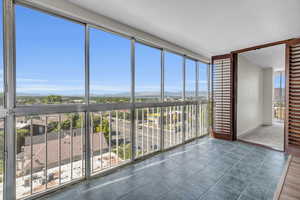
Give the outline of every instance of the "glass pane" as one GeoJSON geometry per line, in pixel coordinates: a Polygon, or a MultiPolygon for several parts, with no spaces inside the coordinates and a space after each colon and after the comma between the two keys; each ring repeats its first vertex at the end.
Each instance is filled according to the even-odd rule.
{"type": "Polygon", "coordinates": [[[103,103],[124,102],[128,102],[130,98],[131,79],[130,58],[130,40],[113,34],[102,31],[97,29],[91,28],[90,31],[90,95],[91,93],[90,103],[103,103]]]}
{"type": "Polygon", "coordinates": [[[143,156],[152,152],[156,151],[160,149],[160,133],[161,125],[160,127],[161,113],[161,109],[152,107],[153,108],[146,108],[136,109],[135,121],[136,125],[135,130],[135,139],[137,148],[136,157],[143,156]]]}
{"type": "Polygon", "coordinates": [[[285,84],[285,72],[283,71],[276,71],[278,72],[274,72],[274,100],[275,102],[279,102],[283,103],[284,101],[285,84]]]}
{"type": "Polygon", "coordinates": [[[165,56],[165,90],[164,88],[165,94],[164,94],[166,102],[167,101],[173,101],[180,100],[182,99],[183,85],[183,73],[182,75],[183,67],[183,57],[166,51],[165,56]]]}
{"type": "Polygon", "coordinates": [[[168,107],[165,107],[164,110],[163,120],[164,126],[164,147],[167,148],[180,144],[183,142],[183,127],[184,123],[183,118],[183,112],[184,106],[172,106],[168,107]]]}
{"type": "Polygon", "coordinates": [[[105,169],[112,168],[122,164],[126,161],[130,160],[131,156],[130,117],[130,110],[118,110],[114,111],[110,111],[96,112],[91,113],[91,147],[92,151],[91,160],[91,169],[92,173],[95,173],[105,169]]]}
{"type": "Polygon", "coordinates": [[[16,117],[16,134],[17,142],[16,149],[17,153],[16,158],[16,192],[17,198],[28,196],[76,179],[83,177],[84,158],[83,160],[84,122],[84,113],[65,113],[63,114],[39,115],[16,117]]]}
{"type": "Polygon", "coordinates": [[[83,103],[84,91],[84,26],[71,22],[64,19],[45,14],[31,9],[20,6],[16,6],[16,81],[17,105],[36,104],[56,104],[83,103]]]}
{"type": "Polygon", "coordinates": [[[160,100],[160,90],[161,76],[160,78],[161,70],[161,51],[157,49],[138,43],[136,43],[135,50],[136,53],[135,58],[136,70],[135,68],[136,74],[136,83],[135,90],[136,102],[151,102],[160,100]]]}
{"type": "Polygon", "coordinates": [[[186,92],[186,98],[189,99],[193,99],[195,98],[196,86],[196,63],[195,61],[190,59],[186,59],[186,89],[185,94],[186,92]]]}
{"type": "Polygon", "coordinates": [[[283,71],[277,71],[273,73],[274,79],[274,89],[273,94],[274,92],[273,99],[273,116],[276,121],[277,119],[277,122],[283,122],[284,118],[285,106],[284,108],[285,100],[285,72],[283,71]]]}
{"type": "Polygon", "coordinates": [[[200,62],[199,61],[198,67],[199,65],[199,99],[207,100],[208,98],[208,69],[208,65],[204,63],[200,62]]]}

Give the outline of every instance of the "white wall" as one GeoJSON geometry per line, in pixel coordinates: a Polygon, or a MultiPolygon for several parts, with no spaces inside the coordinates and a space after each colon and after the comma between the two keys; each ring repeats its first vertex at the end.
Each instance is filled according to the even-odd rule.
{"type": "Polygon", "coordinates": [[[263,124],[266,125],[272,125],[272,120],[273,116],[272,109],[273,91],[273,68],[265,68],[267,69],[263,69],[263,124]]]}
{"type": "Polygon", "coordinates": [[[247,132],[259,126],[263,123],[263,117],[262,113],[263,107],[263,70],[258,66],[251,63],[246,59],[242,56],[238,56],[238,81],[237,88],[238,86],[237,109],[237,134],[238,136],[247,132]]]}

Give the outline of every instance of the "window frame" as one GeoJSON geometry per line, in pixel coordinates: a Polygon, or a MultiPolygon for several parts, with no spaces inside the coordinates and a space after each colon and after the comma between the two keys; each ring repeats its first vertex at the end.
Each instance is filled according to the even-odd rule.
{"type": "MultiPolygon", "coordinates": [[[[12,153],[15,153],[14,146],[15,148],[16,139],[13,134],[7,134],[10,133],[14,133],[16,129],[15,124],[16,117],[24,115],[44,115],[58,113],[85,112],[85,124],[89,124],[88,121],[89,119],[88,114],[92,112],[123,109],[130,109],[133,114],[135,108],[141,108],[147,105],[155,105],[150,103],[135,103],[135,43],[138,42],[161,50],[161,97],[160,101],[154,103],[159,103],[159,105],[182,105],[190,102],[185,102],[185,58],[188,56],[169,49],[162,48],[154,44],[150,44],[142,39],[132,35],[131,36],[113,31],[103,27],[100,27],[88,22],[83,22],[53,10],[48,10],[33,4],[27,2],[3,0],[5,2],[5,6],[3,6],[3,22],[9,22],[2,31],[4,32],[4,41],[9,38],[13,41],[4,44],[3,51],[4,57],[3,61],[4,79],[4,107],[0,109],[0,117],[3,117],[5,121],[5,144],[6,158],[4,165],[4,175],[7,179],[4,180],[4,192],[5,198],[12,199],[14,198],[16,194],[12,194],[16,189],[14,172],[16,162],[15,157],[12,153]],[[59,104],[55,105],[39,104],[30,105],[26,106],[22,105],[16,105],[16,64],[15,45],[14,24],[14,12],[7,12],[10,11],[15,11],[15,5],[28,7],[28,8],[71,21],[85,26],[85,31],[84,66],[85,100],[85,104],[59,104]],[[93,105],[89,104],[90,93],[89,60],[89,28],[92,27],[114,34],[125,37],[131,40],[131,54],[130,58],[131,62],[131,101],[127,103],[97,104],[93,105]],[[175,53],[183,58],[182,68],[183,72],[182,80],[183,90],[182,92],[183,102],[168,102],[164,101],[165,77],[165,52],[175,53]],[[14,184],[10,187],[8,183],[14,184]],[[10,19],[8,16],[11,14],[10,19]]],[[[85,157],[85,177],[90,177],[90,164],[89,164],[91,156],[88,150],[90,146],[88,138],[90,125],[86,125],[85,136],[86,142],[85,157]]],[[[52,189],[46,190],[36,195],[40,196],[53,191],[52,189]]],[[[62,185],[53,189],[58,189],[66,185],[62,185]]],[[[133,118],[130,122],[134,123],[133,118]]],[[[74,182],[70,182],[72,185],[74,182]]]]}

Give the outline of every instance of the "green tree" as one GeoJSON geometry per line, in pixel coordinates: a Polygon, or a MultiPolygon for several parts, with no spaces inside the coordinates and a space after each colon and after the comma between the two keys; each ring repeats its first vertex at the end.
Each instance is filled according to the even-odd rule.
{"type": "Polygon", "coordinates": [[[29,129],[17,129],[17,153],[20,153],[22,149],[21,150],[22,146],[26,145],[25,144],[25,138],[28,134],[29,136],[29,129]]]}
{"type": "Polygon", "coordinates": [[[76,113],[77,114],[71,113],[73,114],[67,114],[68,118],[69,119],[64,120],[60,125],[61,129],[65,129],[63,130],[70,129],[71,127],[71,121],[72,123],[72,127],[75,128],[81,128],[82,126],[82,116],[80,114],[76,113]]]}
{"type": "Polygon", "coordinates": [[[63,120],[65,121],[61,122],[60,128],[61,126],[61,129],[67,130],[65,129],[70,129],[71,122],[68,118],[67,120],[63,120]]]}
{"type": "Polygon", "coordinates": [[[125,144],[125,148],[124,149],[124,144],[119,145],[117,148],[114,149],[113,150],[114,153],[117,153],[117,149],[118,149],[118,157],[124,160],[130,159],[131,157],[131,144],[125,144]]]}
{"type": "Polygon", "coordinates": [[[107,143],[109,143],[109,130],[110,126],[109,128],[109,123],[108,119],[103,119],[102,122],[101,126],[101,130],[99,130],[103,133],[107,143]]]}
{"type": "Polygon", "coordinates": [[[50,95],[48,96],[43,99],[43,103],[50,104],[54,104],[61,103],[62,101],[62,97],[58,95],[50,95]]]}

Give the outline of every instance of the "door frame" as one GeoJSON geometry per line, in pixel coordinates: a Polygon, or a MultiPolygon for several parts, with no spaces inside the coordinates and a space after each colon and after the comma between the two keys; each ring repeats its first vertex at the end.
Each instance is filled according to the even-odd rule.
{"type": "MultiPolygon", "coordinates": [[[[264,44],[250,47],[237,50],[231,52],[232,61],[232,65],[234,66],[233,74],[234,82],[235,82],[233,90],[234,92],[234,97],[233,101],[234,105],[233,116],[234,121],[233,126],[233,140],[238,140],[236,131],[237,129],[237,100],[238,90],[237,92],[238,82],[237,84],[238,77],[237,73],[238,69],[238,55],[245,52],[256,50],[260,49],[274,46],[284,44],[286,49],[285,54],[285,99],[284,97],[285,108],[284,131],[284,147],[283,152],[287,152],[288,132],[288,124],[287,126],[288,120],[288,112],[287,114],[288,108],[288,85],[289,81],[288,76],[289,63],[288,61],[289,57],[288,48],[288,44],[292,43],[295,41],[299,41],[300,39],[300,38],[293,38],[291,39],[283,40],[264,44]]],[[[275,150],[279,151],[278,150],[268,146],[252,143],[251,143],[259,146],[263,146],[275,150]]]]}

